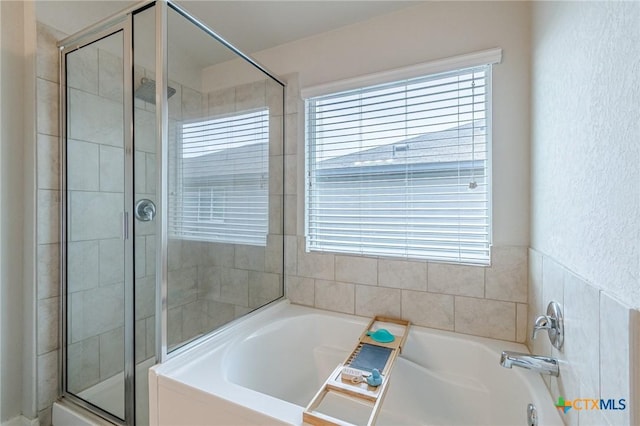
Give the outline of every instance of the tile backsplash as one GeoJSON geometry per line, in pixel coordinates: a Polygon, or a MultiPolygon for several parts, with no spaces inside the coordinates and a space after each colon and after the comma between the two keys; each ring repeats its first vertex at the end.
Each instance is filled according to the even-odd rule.
{"type": "Polygon", "coordinates": [[[626,410],[570,410],[562,416],[566,424],[573,425],[622,425],[637,424],[639,419],[637,411],[637,369],[640,353],[637,343],[640,319],[640,313],[614,298],[605,291],[586,281],[551,258],[531,248],[529,254],[529,288],[530,300],[529,331],[536,316],[546,313],[546,307],[549,301],[554,300],[562,305],[565,328],[565,339],[561,350],[552,347],[545,333],[539,333],[534,341],[527,335],[527,343],[532,353],[549,356],[560,359],[560,377],[543,376],[554,400],[561,396],[566,400],[572,400],[577,398],[626,400],[626,410]]]}
{"type": "Polygon", "coordinates": [[[285,255],[288,259],[287,270],[287,296],[294,303],[340,312],[365,316],[383,314],[403,317],[418,325],[505,340],[523,342],[527,308],[526,247],[495,247],[494,263],[489,267],[431,263],[423,261],[413,261],[319,253],[306,253],[304,245],[304,237],[300,236],[286,244],[285,255]],[[509,289],[502,292],[495,289],[509,289]]]}

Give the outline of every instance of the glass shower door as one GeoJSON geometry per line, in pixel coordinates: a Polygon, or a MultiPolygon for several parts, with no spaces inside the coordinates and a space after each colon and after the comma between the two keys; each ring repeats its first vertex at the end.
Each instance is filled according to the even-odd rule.
{"type": "Polygon", "coordinates": [[[130,332],[126,330],[128,298],[127,292],[132,286],[132,261],[128,259],[132,245],[126,234],[128,222],[125,212],[130,191],[126,190],[125,174],[127,157],[131,157],[127,134],[124,61],[126,36],[124,27],[63,55],[65,63],[66,97],[65,192],[66,292],[65,378],[65,392],[104,411],[123,422],[125,418],[125,365],[126,341],[130,332]]]}
{"type": "Polygon", "coordinates": [[[63,117],[62,250],[63,306],[62,378],[63,396],[117,424],[148,424],[147,369],[171,350],[176,349],[283,295],[283,204],[284,198],[283,85],[246,57],[239,63],[238,80],[224,69],[242,55],[172,2],[148,3],[61,41],[63,117]]]}
{"type": "Polygon", "coordinates": [[[283,86],[218,39],[174,4],[169,3],[167,21],[168,132],[167,137],[167,211],[167,299],[166,344],[169,352],[188,344],[238,318],[283,296],[283,238],[282,212],[284,195],[283,164],[283,86]]]}

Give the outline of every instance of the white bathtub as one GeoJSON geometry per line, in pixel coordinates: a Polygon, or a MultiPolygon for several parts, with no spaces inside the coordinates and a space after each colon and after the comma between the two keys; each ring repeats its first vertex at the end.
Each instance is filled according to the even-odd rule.
{"type": "MultiPolygon", "coordinates": [[[[338,314],[292,305],[284,300],[232,326],[198,346],[150,369],[150,425],[193,425],[302,424],[302,411],[329,374],[350,352],[367,322],[366,318],[338,314]]],[[[523,345],[412,326],[406,345],[394,368],[378,425],[525,425],[527,405],[532,402],[537,408],[540,425],[563,425],[562,421],[539,374],[515,368],[511,370],[500,367],[498,361],[502,350],[527,351],[523,345]]],[[[348,422],[362,423],[368,414],[351,404],[349,409],[334,405],[332,414],[342,414],[348,422]]]]}

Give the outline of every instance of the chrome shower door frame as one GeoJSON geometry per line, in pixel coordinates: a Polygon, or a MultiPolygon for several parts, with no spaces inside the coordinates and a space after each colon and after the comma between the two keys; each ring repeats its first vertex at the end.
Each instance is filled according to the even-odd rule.
{"type": "Polygon", "coordinates": [[[156,241],[160,242],[156,247],[156,357],[157,362],[161,363],[165,361],[167,356],[168,286],[168,171],[169,164],[168,133],[168,59],[167,54],[168,28],[168,6],[166,0],[156,2],[156,65],[156,153],[156,176],[157,180],[156,187],[160,189],[156,194],[160,208],[157,213],[156,230],[156,241]]]}
{"type": "Polygon", "coordinates": [[[134,311],[134,240],[132,232],[133,228],[133,133],[132,48],[132,12],[124,12],[59,42],[60,86],[60,108],[59,125],[60,129],[61,189],[60,235],[61,319],[59,371],[61,388],[58,393],[76,404],[116,424],[126,425],[135,423],[135,363],[134,352],[135,348],[134,311]],[[123,190],[124,208],[122,216],[122,237],[124,241],[124,399],[124,420],[118,417],[68,391],[67,364],[68,303],[67,274],[68,257],[67,246],[68,217],[67,176],[67,150],[68,128],[67,77],[66,55],[122,31],[123,41],[123,104],[124,186],[123,190]]]}

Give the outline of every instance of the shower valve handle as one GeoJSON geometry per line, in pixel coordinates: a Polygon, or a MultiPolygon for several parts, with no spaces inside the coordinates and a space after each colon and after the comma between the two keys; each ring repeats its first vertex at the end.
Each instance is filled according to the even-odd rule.
{"type": "Polygon", "coordinates": [[[135,210],[135,217],[140,221],[146,222],[151,221],[155,218],[156,213],[156,209],[155,205],[151,200],[147,199],[141,199],[136,203],[135,210]]]}

